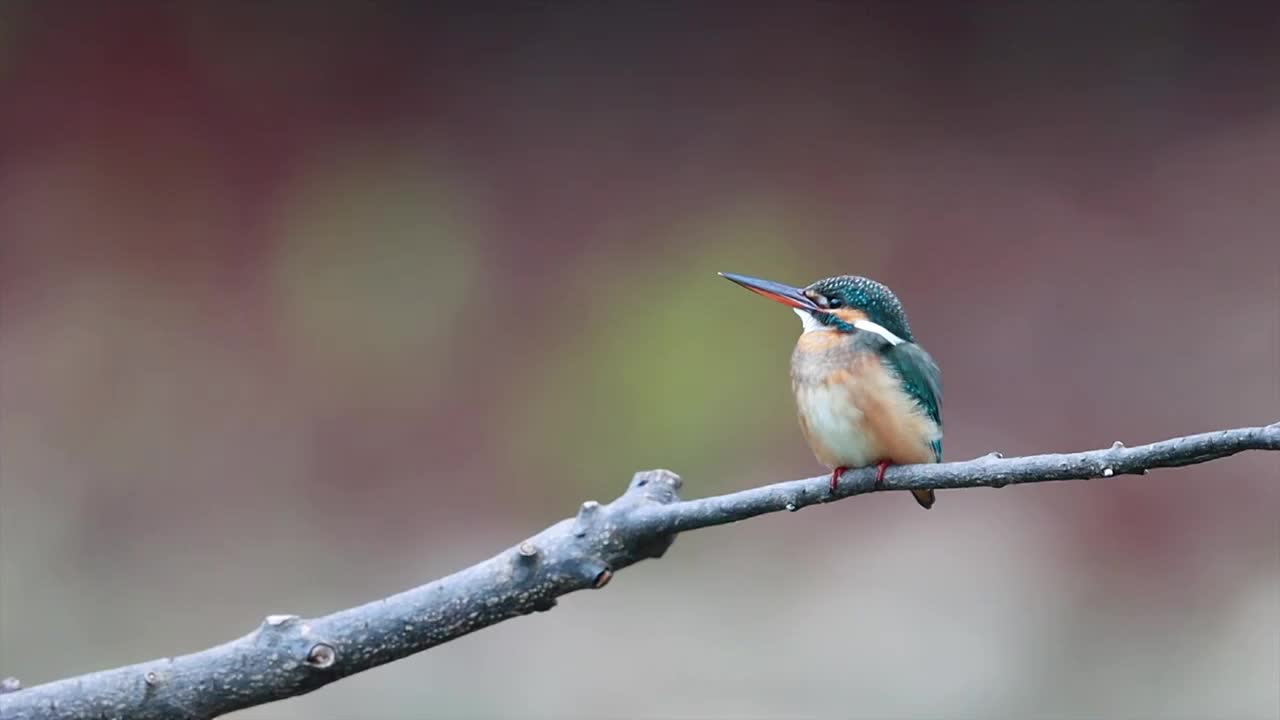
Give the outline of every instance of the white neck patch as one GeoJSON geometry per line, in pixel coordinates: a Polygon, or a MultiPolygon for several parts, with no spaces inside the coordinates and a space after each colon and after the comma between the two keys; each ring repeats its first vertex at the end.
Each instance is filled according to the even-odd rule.
{"type": "MultiPolygon", "coordinates": [[[[859,330],[876,334],[892,345],[903,344],[904,340],[883,326],[865,319],[854,320],[853,326],[859,330]]],[[[802,334],[813,332],[832,331],[832,327],[825,325],[820,322],[808,312],[794,307],[793,311],[801,318],[803,329],[802,334]]]]}
{"type": "Polygon", "coordinates": [[[904,340],[882,326],[869,320],[861,319],[853,323],[854,327],[860,330],[875,333],[883,338],[892,345],[898,345],[904,342],[904,340]]]}

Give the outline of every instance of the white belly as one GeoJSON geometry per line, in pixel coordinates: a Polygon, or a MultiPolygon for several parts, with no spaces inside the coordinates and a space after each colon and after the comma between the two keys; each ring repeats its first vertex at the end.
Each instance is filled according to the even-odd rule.
{"type": "Polygon", "coordinates": [[[840,467],[856,468],[875,464],[886,455],[885,450],[865,428],[863,413],[853,404],[850,392],[840,385],[815,385],[800,388],[796,394],[800,418],[808,440],[819,461],[833,468],[840,467]]]}

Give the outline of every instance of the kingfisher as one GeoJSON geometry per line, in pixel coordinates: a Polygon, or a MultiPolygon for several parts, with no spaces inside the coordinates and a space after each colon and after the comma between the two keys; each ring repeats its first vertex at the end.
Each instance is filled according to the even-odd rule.
{"type": "MultiPolygon", "coordinates": [[[[802,331],[791,357],[791,377],[802,433],[817,459],[832,470],[829,490],[834,494],[843,471],[877,465],[876,488],[882,488],[885,470],[891,465],[941,462],[942,450],[940,370],[926,351],[916,343],[901,302],[886,285],[862,276],[844,275],[823,279],[802,288],[731,273],[719,275],[751,291],[792,308],[802,321],[802,331]]],[[[911,490],[917,502],[927,510],[936,500],[933,490],[911,490]]]]}

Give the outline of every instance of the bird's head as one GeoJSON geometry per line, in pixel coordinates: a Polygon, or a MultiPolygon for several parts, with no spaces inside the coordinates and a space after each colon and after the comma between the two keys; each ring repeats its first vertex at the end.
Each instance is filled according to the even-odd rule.
{"type": "Polygon", "coordinates": [[[883,329],[893,337],[885,336],[891,341],[914,341],[902,304],[888,287],[878,282],[861,276],[843,275],[819,280],[803,288],[798,288],[775,282],[731,273],[720,273],[721,276],[751,291],[793,308],[802,321],[805,332],[820,331],[851,333],[860,329],[876,331],[883,329]]]}

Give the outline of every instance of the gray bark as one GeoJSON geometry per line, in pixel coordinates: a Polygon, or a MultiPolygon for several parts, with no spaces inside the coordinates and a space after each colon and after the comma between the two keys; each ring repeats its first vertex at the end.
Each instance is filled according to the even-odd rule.
{"type": "MultiPolygon", "coordinates": [[[[761,514],[802,508],[874,491],[875,468],[845,472],[836,493],[830,493],[827,475],[763,486],[721,496],[685,501],[679,499],[680,478],[664,469],[637,473],[626,491],[611,503],[584,502],[574,518],[565,519],[487,560],[439,580],[360,606],[309,620],[290,615],[271,615],[245,636],[199,652],[102,671],[22,689],[10,678],[0,685],[0,720],[33,720],[37,718],[157,720],[163,718],[211,718],[241,709],[306,693],[344,677],[414,654],[512,617],[553,608],[557,597],[574,591],[603,588],[615,572],[644,559],[662,557],[678,533],[747,519],[761,514]]],[[[883,490],[957,489],[1060,480],[1105,478],[1206,462],[1248,450],[1280,450],[1280,422],[1264,427],[1241,428],[1183,437],[1132,448],[1121,445],[1085,452],[1004,458],[995,453],[965,462],[891,467],[885,475],[883,490]]]]}

